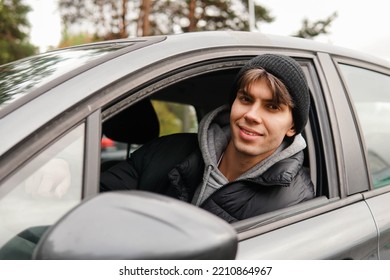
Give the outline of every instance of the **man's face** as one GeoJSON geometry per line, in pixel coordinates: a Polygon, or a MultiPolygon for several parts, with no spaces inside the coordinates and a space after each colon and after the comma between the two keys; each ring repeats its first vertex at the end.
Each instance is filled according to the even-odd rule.
{"type": "Polygon", "coordinates": [[[291,109],[288,105],[282,104],[274,104],[272,92],[266,82],[262,79],[251,84],[247,92],[239,91],[233,104],[232,105],[230,117],[230,123],[232,134],[232,139],[235,150],[241,158],[246,158],[251,161],[255,160],[259,162],[272,154],[279,146],[282,142],[285,136],[292,136],[296,133],[293,127],[293,121],[291,109]]]}

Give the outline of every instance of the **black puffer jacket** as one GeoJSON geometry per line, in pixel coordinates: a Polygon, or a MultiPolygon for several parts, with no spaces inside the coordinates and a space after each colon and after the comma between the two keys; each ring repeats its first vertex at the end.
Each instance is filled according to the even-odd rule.
{"type": "MultiPolygon", "coordinates": [[[[187,202],[191,202],[196,189],[201,182],[204,169],[204,163],[199,148],[196,134],[177,134],[159,138],[143,146],[131,155],[130,159],[119,164],[102,173],[100,191],[135,189],[150,191],[174,197],[187,202]]],[[[314,197],[314,190],[308,173],[302,168],[303,158],[303,152],[299,152],[294,156],[276,163],[259,177],[249,180],[231,182],[219,189],[203,202],[201,207],[213,213],[227,221],[232,222],[296,204],[314,197]]]]}

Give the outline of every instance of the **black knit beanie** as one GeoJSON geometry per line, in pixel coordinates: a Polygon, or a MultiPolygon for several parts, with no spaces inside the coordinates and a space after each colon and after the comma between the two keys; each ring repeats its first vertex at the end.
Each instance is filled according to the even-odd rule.
{"type": "Polygon", "coordinates": [[[302,132],[307,122],[308,118],[310,103],[310,97],[308,85],[302,69],[296,61],[290,57],[282,55],[270,54],[263,54],[265,55],[260,55],[248,61],[241,69],[237,75],[235,81],[232,91],[229,98],[230,107],[233,104],[239,87],[239,81],[245,72],[251,69],[261,68],[280,79],[286,87],[291,97],[294,104],[292,111],[295,131],[297,135],[302,132]]]}

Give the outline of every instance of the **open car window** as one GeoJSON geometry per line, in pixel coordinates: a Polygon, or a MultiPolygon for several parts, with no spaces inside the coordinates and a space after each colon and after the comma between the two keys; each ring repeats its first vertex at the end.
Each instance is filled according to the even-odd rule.
{"type": "MultiPolygon", "coordinates": [[[[240,68],[230,60],[226,62],[220,61],[210,64],[192,68],[186,72],[176,73],[176,76],[161,80],[131,95],[113,106],[103,114],[103,119],[110,120],[109,111],[113,112],[117,110],[131,110],[132,106],[127,107],[122,104],[129,104],[132,99],[135,107],[138,103],[134,102],[137,95],[142,96],[141,101],[150,100],[153,105],[153,109],[159,117],[159,133],[148,140],[164,135],[185,132],[196,133],[198,124],[207,113],[220,106],[227,103],[227,98],[236,74],[240,68]]],[[[328,197],[326,169],[324,161],[321,139],[321,129],[317,117],[316,107],[323,104],[317,104],[320,97],[312,97],[312,109],[309,122],[304,132],[304,136],[308,146],[305,150],[305,167],[309,169],[316,189],[316,196],[323,197],[320,202],[300,207],[299,212],[307,206],[309,210],[315,205],[323,205],[328,197]]],[[[301,64],[308,77],[312,92],[317,92],[318,90],[315,74],[311,70],[310,61],[302,59],[301,64]]],[[[133,125],[128,122],[142,122],[145,128],[151,126],[147,120],[151,119],[143,114],[136,118],[127,118],[125,130],[133,125]]],[[[238,227],[242,228],[255,226],[259,221],[254,221],[247,224],[243,223],[238,227]]],[[[295,213],[293,209],[288,211],[288,215],[295,213]]],[[[106,171],[106,166],[101,168],[106,171]]],[[[279,219],[284,215],[278,215],[279,219]]]]}
{"type": "Polygon", "coordinates": [[[390,148],[387,141],[388,141],[390,134],[390,76],[377,72],[366,69],[345,64],[339,64],[340,68],[345,80],[359,119],[361,128],[365,142],[367,151],[367,158],[374,188],[378,188],[390,185],[390,148]]]}

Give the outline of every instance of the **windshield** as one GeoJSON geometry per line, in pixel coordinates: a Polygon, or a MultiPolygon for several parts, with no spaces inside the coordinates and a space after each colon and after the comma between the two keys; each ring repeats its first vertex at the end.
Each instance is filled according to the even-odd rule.
{"type": "Polygon", "coordinates": [[[130,45],[128,42],[121,44],[99,44],[75,48],[71,48],[49,52],[24,59],[0,66],[0,110],[21,97],[25,96],[29,92],[73,70],[109,53],[130,45]]]}

